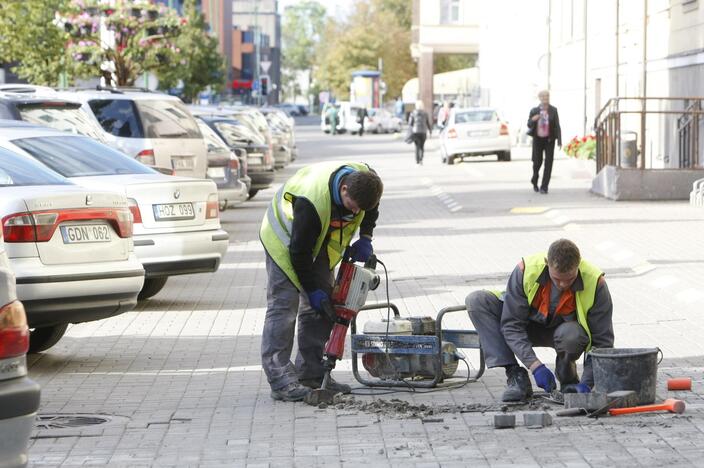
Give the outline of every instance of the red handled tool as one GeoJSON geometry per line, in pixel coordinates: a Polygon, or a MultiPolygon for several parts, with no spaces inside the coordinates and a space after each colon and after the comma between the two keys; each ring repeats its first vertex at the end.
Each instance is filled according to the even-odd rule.
{"type": "Polygon", "coordinates": [[[675,399],[666,399],[663,403],[639,406],[635,407],[619,408],[609,409],[609,414],[613,416],[618,415],[630,414],[646,412],[663,411],[680,414],[684,412],[686,406],[684,401],[675,399]]]}

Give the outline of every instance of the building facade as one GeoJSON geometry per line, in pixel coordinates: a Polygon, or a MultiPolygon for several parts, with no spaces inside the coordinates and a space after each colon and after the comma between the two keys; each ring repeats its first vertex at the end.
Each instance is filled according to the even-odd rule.
{"type": "Polygon", "coordinates": [[[477,0],[413,0],[412,23],[411,56],[418,62],[419,98],[427,109],[433,109],[433,91],[434,57],[440,54],[479,54],[480,10],[481,1],[477,0]]]}

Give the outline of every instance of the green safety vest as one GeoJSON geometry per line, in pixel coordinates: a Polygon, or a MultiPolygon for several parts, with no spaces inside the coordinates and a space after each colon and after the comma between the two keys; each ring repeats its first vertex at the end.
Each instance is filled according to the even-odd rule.
{"type": "MultiPolygon", "coordinates": [[[[591,350],[591,334],[587,320],[587,316],[594,303],[596,291],[599,279],[603,273],[599,268],[588,262],[582,259],[579,265],[579,270],[583,283],[584,288],[580,291],[575,291],[575,299],[577,311],[577,319],[579,323],[588,335],[589,342],[585,351],[591,350]]],[[[524,267],[523,286],[529,306],[532,303],[541,286],[538,280],[547,265],[545,253],[540,253],[523,258],[524,267]]],[[[495,295],[501,299],[504,293],[500,291],[493,291],[495,295]]]]}
{"type": "MultiPolygon", "coordinates": [[[[314,245],[313,258],[317,257],[329,231],[333,201],[329,186],[331,175],[346,165],[357,171],[369,171],[369,167],[362,163],[342,163],[338,161],[313,164],[301,169],[278,190],[264,216],[260,230],[260,239],[266,251],[297,288],[300,292],[303,288],[292,264],[289,251],[293,220],[293,199],[298,198],[305,198],[313,205],[319,217],[322,229],[314,245]]],[[[330,271],[339,263],[345,250],[364,217],[365,212],[361,210],[343,227],[331,230],[327,248],[330,271]]]]}

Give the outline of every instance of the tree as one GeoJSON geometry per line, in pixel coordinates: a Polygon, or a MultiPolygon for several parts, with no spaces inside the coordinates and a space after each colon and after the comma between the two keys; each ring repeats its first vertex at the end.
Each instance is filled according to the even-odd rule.
{"type": "Polygon", "coordinates": [[[200,92],[210,86],[220,93],[224,87],[225,73],[224,60],[218,49],[218,40],[206,31],[207,27],[204,16],[196,9],[194,0],[186,0],[184,7],[185,21],[179,35],[176,39],[176,48],[178,52],[177,61],[159,69],[160,88],[164,89],[175,88],[180,80],[183,85],[182,97],[187,102],[192,102],[200,92]]]}
{"type": "Polygon", "coordinates": [[[366,0],[356,4],[355,10],[347,22],[339,22],[329,17],[317,51],[320,58],[320,64],[315,75],[321,85],[330,89],[340,98],[348,96],[351,72],[361,69],[376,69],[380,57],[383,61],[384,67],[382,78],[387,84],[387,96],[398,96],[404,83],[416,75],[416,66],[410,54],[410,29],[405,25],[410,19],[410,3],[397,0],[366,0]]]}
{"type": "Polygon", "coordinates": [[[282,29],[282,42],[283,48],[282,59],[284,95],[298,95],[301,91],[298,82],[298,72],[308,72],[308,92],[311,87],[312,72],[316,67],[316,45],[319,41],[325,25],[325,17],[326,11],[324,7],[316,1],[306,0],[306,1],[287,7],[284,13],[282,29]]]}
{"type": "Polygon", "coordinates": [[[179,17],[175,10],[166,7],[145,2],[120,3],[117,7],[92,1],[74,0],[63,13],[64,28],[70,34],[66,47],[71,59],[73,76],[90,78],[102,75],[108,85],[131,86],[139,76],[148,71],[156,71],[175,61],[180,52],[174,43],[185,20],[179,17]],[[105,17],[104,23],[113,38],[101,43],[100,25],[100,14],[105,17]]]}
{"type": "Polygon", "coordinates": [[[65,10],[69,0],[3,0],[0,4],[0,63],[18,62],[17,66],[13,67],[13,72],[32,83],[40,85],[56,86],[59,82],[59,77],[70,70],[70,61],[64,49],[69,35],[62,29],[54,25],[56,11],[65,10]]]}

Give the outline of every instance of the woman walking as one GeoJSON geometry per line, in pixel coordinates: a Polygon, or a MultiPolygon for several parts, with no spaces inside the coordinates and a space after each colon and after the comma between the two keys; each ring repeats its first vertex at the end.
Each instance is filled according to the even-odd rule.
{"type": "Polygon", "coordinates": [[[411,113],[408,120],[410,139],[415,145],[415,151],[416,163],[422,165],[424,150],[424,145],[426,138],[431,132],[432,128],[428,114],[424,110],[423,102],[419,100],[416,103],[415,109],[411,113]]]}

